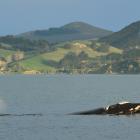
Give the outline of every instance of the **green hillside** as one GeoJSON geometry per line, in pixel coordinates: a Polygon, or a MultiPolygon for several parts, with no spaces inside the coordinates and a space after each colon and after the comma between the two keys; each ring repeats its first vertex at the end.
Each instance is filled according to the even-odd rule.
{"type": "Polygon", "coordinates": [[[101,39],[100,40],[100,41],[105,42],[113,46],[120,48],[125,48],[123,49],[127,48],[125,49],[132,47],[137,47],[139,46],[140,48],[140,21],[133,23],[119,31],[120,32],[113,33],[113,34],[108,36],[101,39]]]}
{"type": "Polygon", "coordinates": [[[93,39],[103,37],[111,34],[112,32],[107,30],[96,27],[93,26],[83,22],[73,22],[71,23],[70,23],[58,28],[50,28],[47,30],[38,30],[25,33],[18,35],[21,37],[28,38],[26,39],[40,40],[38,39],[43,40],[41,39],[49,41],[51,43],[56,43],[64,41],[77,40],[93,39]]]}
{"type": "Polygon", "coordinates": [[[47,50],[49,51],[51,49],[47,41],[43,40],[36,40],[38,41],[22,38],[23,37],[18,37],[18,38],[14,36],[10,35],[6,36],[0,37],[0,48],[8,50],[13,50],[15,51],[19,50],[27,52],[32,51],[40,52],[43,51],[47,51],[47,50]]]}
{"type": "Polygon", "coordinates": [[[0,57],[4,57],[4,58],[9,56],[15,53],[15,51],[6,50],[4,49],[0,49],[0,57]]]}
{"type": "Polygon", "coordinates": [[[96,73],[101,74],[105,73],[136,74],[140,73],[140,20],[126,27],[120,31],[106,37],[97,40],[94,37],[102,34],[105,30],[100,29],[92,26],[88,24],[80,22],[76,22],[68,24],[59,28],[50,28],[49,30],[45,30],[26,33],[21,35],[26,35],[26,37],[8,36],[0,37],[0,73],[23,73],[28,74],[49,73],[79,73],[96,73]],[[46,39],[46,36],[59,41],[56,43],[50,43],[42,38],[46,39]],[[31,37],[37,37],[37,40],[32,40],[31,37]],[[93,39],[90,38],[92,34],[93,39]],[[88,38],[85,41],[85,37],[88,38]],[[63,40],[59,39],[62,37],[63,40]],[[53,37],[56,36],[56,38],[53,37]]]}
{"type": "MultiPolygon", "coordinates": [[[[139,59],[140,49],[136,48],[124,50],[116,48],[110,45],[93,40],[88,40],[84,41],[82,40],[78,40],[76,41],[69,41],[57,44],[53,46],[54,50],[41,52],[40,53],[32,52],[33,51],[26,52],[16,51],[5,49],[0,48],[0,55],[1,57],[0,62],[4,62],[4,66],[0,65],[0,72],[4,73],[8,72],[17,73],[23,73],[27,74],[38,73],[50,73],[48,74],[55,73],[79,73],[77,74],[84,73],[96,73],[100,74],[107,73],[112,73],[133,74],[140,73],[140,61],[139,59]],[[9,58],[11,58],[10,60],[9,62],[9,58]]],[[[3,48],[7,46],[8,47],[5,43],[3,47],[3,48]]]]}
{"type": "Polygon", "coordinates": [[[35,69],[44,72],[52,72],[52,73],[57,71],[59,66],[60,70],[62,68],[58,65],[60,65],[60,61],[64,59],[66,55],[70,54],[68,53],[73,53],[78,56],[81,52],[84,52],[88,57],[88,61],[92,61],[90,60],[95,59],[102,56],[105,56],[111,53],[121,54],[122,52],[122,50],[115,48],[114,49],[111,45],[109,48],[107,52],[96,51],[95,49],[91,48],[91,46],[92,42],[88,41],[72,41],[74,42],[69,42],[58,44],[56,46],[57,49],[55,51],[43,53],[35,56],[28,59],[23,60],[19,62],[20,66],[24,67],[26,69],[35,69]]]}

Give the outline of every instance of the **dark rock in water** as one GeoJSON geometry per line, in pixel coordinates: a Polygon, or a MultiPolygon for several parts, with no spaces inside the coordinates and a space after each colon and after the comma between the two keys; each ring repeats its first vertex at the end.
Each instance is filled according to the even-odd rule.
{"type": "Polygon", "coordinates": [[[125,115],[136,114],[140,113],[140,103],[133,103],[125,102],[122,102],[112,105],[109,106],[104,108],[102,107],[103,108],[99,108],[91,110],[83,111],[79,112],[71,113],[71,115],[103,115],[107,114],[114,115],[125,115]]]}

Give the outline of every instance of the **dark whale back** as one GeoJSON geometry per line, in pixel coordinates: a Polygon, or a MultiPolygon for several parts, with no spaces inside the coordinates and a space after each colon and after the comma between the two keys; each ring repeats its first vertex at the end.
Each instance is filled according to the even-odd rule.
{"type": "Polygon", "coordinates": [[[99,108],[97,109],[91,110],[78,112],[72,113],[70,114],[73,115],[93,115],[96,114],[94,115],[98,114],[96,115],[101,114],[105,114],[106,112],[104,108],[99,108]]]}
{"type": "Polygon", "coordinates": [[[119,104],[110,105],[107,110],[106,109],[107,114],[122,114],[120,113],[125,114],[130,113],[130,109],[132,109],[133,107],[133,109],[137,107],[139,105],[140,105],[139,103],[127,103],[121,104],[117,103],[119,104]]]}
{"type": "Polygon", "coordinates": [[[107,114],[120,115],[127,115],[131,114],[140,113],[140,103],[132,103],[126,102],[122,102],[120,103],[116,103],[118,104],[111,105],[105,108],[101,107],[103,108],[99,108],[91,110],[84,111],[72,113],[68,115],[103,115],[107,114]]]}

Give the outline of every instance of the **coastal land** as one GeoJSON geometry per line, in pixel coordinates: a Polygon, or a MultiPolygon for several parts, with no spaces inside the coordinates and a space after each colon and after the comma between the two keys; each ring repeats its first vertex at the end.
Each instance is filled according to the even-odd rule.
{"type": "Polygon", "coordinates": [[[26,74],[42,74],[40,73],[55,74],[63,73],[72,74],[134,74],[140,74],[140,20],[125,27],[118,32],[114,32],[104,29],[92,26],[86,23],[80,22],[73,22],[58,28],[50,28],[46,30],[38,30],[24,33],[17,35],[9,35],[0,37],[0,73],[3,74],[13,73],[26,74]]]}

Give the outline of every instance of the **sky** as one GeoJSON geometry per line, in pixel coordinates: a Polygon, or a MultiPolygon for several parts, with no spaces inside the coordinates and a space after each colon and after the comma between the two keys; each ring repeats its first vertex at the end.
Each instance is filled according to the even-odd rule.
{"type": "Polygon", "coordinates": [[[119,30],[125,26],[133,22],[140,20],[140,12],[139,8],[140,4],[140,0],[0,0],[0,35],[17,34],[38,29],[47,29],[50,27],[59,27],[68,23],[78,21],[82,21],[98,27],[99,27],[114,31],[118,31],[119,30]]]}

